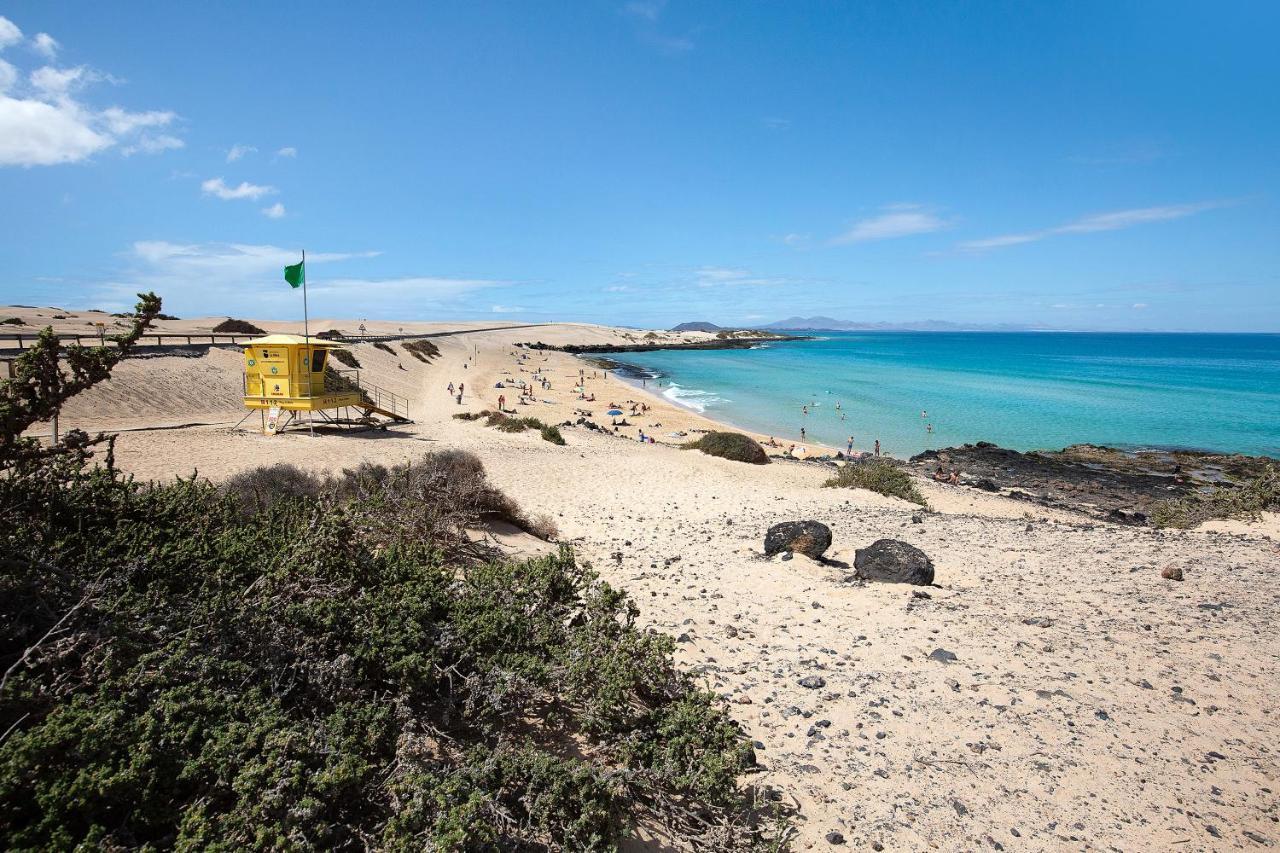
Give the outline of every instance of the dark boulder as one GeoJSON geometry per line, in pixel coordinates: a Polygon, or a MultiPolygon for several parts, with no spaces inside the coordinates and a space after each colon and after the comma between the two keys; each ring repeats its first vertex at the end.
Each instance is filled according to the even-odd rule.
{"type": "Polygon", "coordinates": [[[784,552],[797,552],[818,560],[831,545],[832,537],[830,527],[817,521],[807,520],[778,523],[770,527],[766,535],[764,548],[766,556],[772,556],[784,552]]]}
{"type": "Polygon", "coordinates": [[[899,540],[882,539],[865,548],[857,549],[854,562],[857,577],[868,580],[926,585],[932,584],[934,579],[934,567],[930,558],[920,549],[899,540]]]}
{"type": "Polygon", "coordinates": [[[1000,490],[999,486],[990,478],[979,478],[972,483],[972,486],[977,489],[990,492],[999,492],[1000,490]]]}

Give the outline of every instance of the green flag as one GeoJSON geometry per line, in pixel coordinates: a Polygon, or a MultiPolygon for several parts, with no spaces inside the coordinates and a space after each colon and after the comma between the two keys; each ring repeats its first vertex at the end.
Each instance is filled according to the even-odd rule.
{"type": "Polygon", "coordinates": [[[297,264],[284,267],[284,278],[293,288],[297,288],[302,285],[305,279],[304,261],[297,264]]]}

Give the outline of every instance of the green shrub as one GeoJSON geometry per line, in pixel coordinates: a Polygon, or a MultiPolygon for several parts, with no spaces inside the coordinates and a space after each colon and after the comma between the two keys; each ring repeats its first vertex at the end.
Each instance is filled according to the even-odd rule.
{"type": "Polygon", "coordinates": [[[379,341],[373,343],[373,346],[378,349],[386,352],[395,356],[395,350],[385,342],[379,341]]]}
{"type": "Polygon", "coordinates": [[[557,426],[543,424],[540,428],[540,433],[542,438],[547,441],[560,446],[567,445],[557,426]]]}
{"type": "MultiPolygon", "coordinates": [[[[242,334],[263,335],[267,334],[265,330],[249,322],[233,318],[229,318],[212,327],[212,331],[216,333],[242,334]]],[[[130,316],[122,314],[114,314],[111,316],[130,316]]]]}
{"type": "Polygon", "coordinates": [[[10,317],[0,321],[0,325],[25,325],[24,321],[20,318],[16,317],[10,317]]]}
{"type": "Polygon", "coordinates": [[[898,498],[927,507],[927,501],[917,488],[913,479],[904,469],[886,460],[874,458],[863,462],[851,462],[838,469],[836,476],[824,482],[823,487],[840,488],[862,488],[884,495],[898,498]]]}
{"type": "Polygon", "coordinates": [[[683,449],[697,449],[706,454],[732,460],[754,464],[766,464],[770,461],[768,455],[762,446],[752,438],[744,434],[728,432],[709,432],[698,439],[682,445],[683,449]]]}
{"type": "Polygon", "coordinates": [[[1280,464],[1240,486],[1220,486],[1207,493],[1157,502],[1151,510],[1152,522],[1159,527],[1190,528],[1212,519],[1236,519],[1257,520],[1262,512],[1280,510],[1280,464]]]}

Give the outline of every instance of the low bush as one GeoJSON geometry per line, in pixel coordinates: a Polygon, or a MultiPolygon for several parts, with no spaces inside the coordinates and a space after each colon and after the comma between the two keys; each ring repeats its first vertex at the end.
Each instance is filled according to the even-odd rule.
{"type": "Polygon", "coordinates": [[[212,331],[216,333],[265,335],[266,331],[255,325],[246,321],[233,318],[228,319],[214,326],[212,331]]]}
{"type": "Polygon", "coordinates": [[[16,317],[10,317],[0,321],[0,325],[25,325],[24,321],[20,318],[16,317]]]}
{"type": "Polygon", "coordinates": [[[1280,511],[1280,465],[1276,465],[1255,478],[1238,486],[1220,486],[1207,493],[1157,502],[1152,508],[1151,515],[1152,522],[1159,527],[1190,528],[1211,519],[1234,519],[1257,520],[1263,511],[1280,511]]]}
{"type": "Polygon", "coordinates": [[[683,449],[697,449],[706,454],[732,460],[753,464],[766,464],[770,461],[768,455],[762,446],[752,438],[744,434],[728,432],[709,432],[698,439],[682,445],[683,449]]]}
{"type": "Polygon", "coordinates": [[[386,352],[395,356],[395,350],[388,344],[381,341],[373,342],[373,346],[378,349],[386,352]]]}
{"type": "Polygon", "coordinates": [[[918,489],[911,475],[902,468],[886,460],[873,458],[865,461],[851,462],[838,469],[836,476],[826,480],[822,486],[833,488],[862,488],[884,495],[898,498],[927,507],[927,501],[918,489]]]}
{"type": "Polygon", "coordinates": [[[559,426],[543,424],[540,428],[540,433],[542,438],[547,441],[560,446],[566,445],[566,443],[558,427],[559,426]]]}

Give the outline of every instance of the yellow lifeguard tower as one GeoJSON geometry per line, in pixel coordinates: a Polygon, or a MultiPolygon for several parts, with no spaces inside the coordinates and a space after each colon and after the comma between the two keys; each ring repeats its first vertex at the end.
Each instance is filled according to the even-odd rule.
{"type": "Polygon", "coordinates": [[[330,340],[283,334],[273,334],[249,341],[245,346],[244,404],[263,413],[263,432],[277,433],[299,419],[298,412],[307,412],[310,425],[319,414],[322,423],[343,426],[385,427],[389,422],[408,423],[408,399],[361,381],[358,369],[339,369],[329,364],[331,351],[346,348],[330,340]],[[352,408],[363,414],[351,417],[352,408]],[[389,419],[380,422],[375,415],[389,419]]]}

